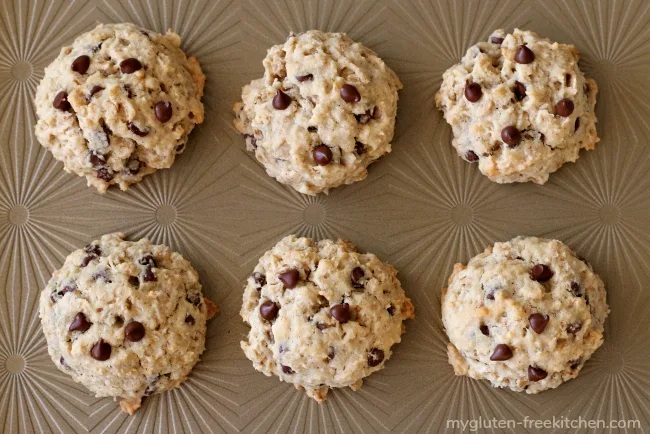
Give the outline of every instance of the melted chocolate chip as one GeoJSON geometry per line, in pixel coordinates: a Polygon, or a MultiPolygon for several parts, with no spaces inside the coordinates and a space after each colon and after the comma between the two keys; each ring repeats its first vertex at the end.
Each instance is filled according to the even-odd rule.
{"type": "Polygon", "coordinates": [[[350,318],[350,308],[348,303],[345,303],[333,306],[330,310],[331,315],[337,320],[341,323],[347,323],[350,318]]]}
{"type": "Polygon", "coordinates": [[[513,357],[513,353],[509,346],[505,344],[498,344],[490,358],[491,361],[504,361],[509,359],[513,357]]]}
{"type": "Polygon", "coordinates": [[[364,154],[365,152],[365,147],[363,143],[356,141],[355,144],[355,151],[358,156],[360,156],[364,154]]]}
{"type": "Polygon", "coordinates": [[[80,262],[80,267],[86,267],[90,262],[98,257],[97,255],[93,253],[88,253],[90,254],[86,254],[82,259],[81,264],[80,262]]]}
{"type": "Polygon", "coordinates": [[[130,131],[134,133],[136,135],[142,137],[149,135],[149,131],[144,131],[139,128],[135,123],[131,122],[130,121],[127,125],[130,131]]]}
{"type": "Polygon", "coordinates": [[[150,254],[146,254],[141,257],[138,262],[142,265],[147,265],[153,267],[157,267],[157,264],[154,257],[150,254]]]}
{"type": "Polygon", "coordinates": [[[351,271],[350,275],[350,279],[353,287],[358,288],[364,288],[364,284],[360,281],[365,277],[365,273],[362,267],[357,266],[351,271]]]}
{"type": "Polygon", "coordinates": [[[518,101],[521,101],[525,96],[526,98],[526,86],[522,83],[518,81],[515,81],[515,87],[513,90],[515,97],[518,101]]]}
{"type": "Polygon", "coordinates": [[[136,276],[129,276],[128,281],[130,285],[136,287],[136,288],[139,287],[140,283],[139,278],[136,276]]]}
{"type": "Polygon", "coordinates": [[[508,126],[503,128],[501,132],[501,137],[503,142],[507,144],[511,149],[519,145],[521,141],[521,133],[516,127],[512,126],[508,126]]]}
{"type": "Polygon", "coordinates": [[[395,315],[394,314],[395,307],[391,304],[387,309],[388,314],[391,316],[395,315]]]}
{"type": "Polygon", "coordinates": [[[530,277],[534,280],[540,282],[545,282],[552,278],[554,273],[552,271],[549,267],[543,264],[537,264],[532,267],[530,277]]]}
{"type": "Polygon", "coordinates": [[[296,372],[289,367],[284,365],[281,365],[282,372],[286,374],[290,375],[295,373],[296,372]]]}
{"type": "Polygon", "coordinates": [[[314,160],[317,164],[323,166],[328,165],[332,161],[333,155],[331,150],[328,146],[324,145],[320,145],[315,147],[312,151],[312,155],[314,160]]]}
{"type": "Polygon", "coordinates": [[[334,348],[333,347],[329,347],[328,351],[328,355],[327,355],[329,360],[333,360],[334,358],[336,353],[334,348]]]}
{"type": "Polygon", "coordinates": [[[581,118],[577,117],[574,124],[574,132],[577,132],[580,126],[580,119],[581,118]]]}
{"type": "Polygon", "coordinates": [[[192,293],[194,294],[189,294],[187,298],[186,299],[187,301],[195,306],[199,306],[201,303],[201,296],[197,293],[192,293]]]}
{"type": "Polygon", "coordinates": [[[65,111],[70,110],[71,106],[68,100],[68,93],[64,91],[60,91],[55,97],[52,104],[54,108],[59,109],[57,110],[65,111]]]}
{"type": "Polygon", "coordinates": [[[344,84],[340,90],[340,95],[342,99],[346,102],[350,103],[354,102],[358,102],[361,100],[361,96],[357,89],[353,86],[348,84],[344,84]]]}
{"type": "Polygon", "coordinates": [[[88,321],[84,313],[80,312],[75,315],[73,321],[69,327],[69,331],[77,331],[82,333],[86,331],[91,327],[92,323],[88,321]]]}
{"type": "Polygon", "coordinates": [[[303,82],[314,79],[313,78],[313,74],[308,74],[304,75],[297,75],[296,78],[299,82],[303,82]]]}
{"type": "Polygon", "coordinates": [[[106,182],[110,182],[114,177],[114,175],[111,169],[104,167],[97,169],[96,178],[101,179],[106,182]]]}
{"type": "Polygon", "coordinates": [[[470,150],[465,153],[465,159],[469,162],[476,162],[479,160],[479,156],[474,152],[470,150]]]}
{"type": "Polygon", "coordinates": [[[296,286],[300,279],[300,275],[298,269],[289,269],[278,276],[279,280],[283,283],[284,288],[288,289],[292,289],[296,286]]]}
{"type": "Polygon", "coordinates": [[[146,282],[153,282],[157,281],[157,278],[151,266],[147,266],[144,271],[142,275],[143,281],[146,282]]]}
{"type": "Polygon", "coordinates": [[[317,127],[313,126],[310,126],[307,128],[308,132],[317,132],[317,127]]]}
{"type": "Polygon", "coordinates": [[[142,65],[140,61],[134,58],[130,58],[123,60],[120,64],[120,69],[122,73],[126,74],[130,74],[142,69],[142,65]]]}
{"type": "Polygon", "coordinates": [[[128,341],[133,342],[138,342],[144,337],[145,333],[145,327],[141,323],[136,321],[131,321],[125,328],[125,337],[128,341]]]}
{"type": "Polygon", "coordinates": [[[546,375],[548,375],[546,371],[540,368],[529,366],[528,369],[528,379],[531,381],[536,382],[542,380],[548,376],[546,375]]]}
{"type": "Polygon", "coordinates": [[[582,328],[582,322],[577,322],[572,324],[571,324],[567,327],[566,331],[569,333],[574,335],[578,333],[582,328]]]}
{"type": "Polygon", "coordinates": [[[539,313],[534,313],[529,316],[528,320],[531,327],[537,334],[541,334],[545,329],[549,321],[549,315],[543,315],[539,313]]]}
{"type": "Polygon", "coordinates": [[[101,338],[96,344],[94,344],[91,350],[91,357],[98,361],[105,361],[109,359],[111,355],[112,348],[110,344],[106,342],[101,338]]]}
{"type": "Polygon", "coordinates": [[[464,94],[466,99],[470,102],[474,103],[479,101],[482,95],[482,90],[480,85],[476,83],[471,83],[467,82],[465,87],[464,94]]]}
{"type": "Polygon", "coordinates": [[[535,54],[529,48],[524,45],[520,45],[517,49],[514,58],[516,63],[523,64],[527,64],[532,63],[535,59],[535,54]]]}
{"type": "Polygon", "coordinates": [[[189,325],[193,325],[195,324],[195,320],[193,316],[188,314],[185,318],[184,322],[189,325]]]}
{"type": "Polygon", "coordinates": [[[380,349],[376,348],[374,348],[369,351],[367,359],[369,367],[375,367],[379,365],[384,359],[384,351],[380,349]]]}
{"type": "Polygon", "coordinates": [[[89,67],[90,63],[90,57],[86,55],[82,55],[82,56],[77,57],[73,62],[71,66],[72,71],[76,72],[82,75],[86,73],[89,67]]]}
{"type": "Polygon", "coordinates": [[[260,310],[260,314],[265,320],[271,321],[275,319],[278,315],[279,309],[275,303],[269,300],[261,304],[259,310],[260,310]]]}
{"type": "Polygon", "coordinates": [[[156,103],[154,109],[156,117],[160,122],[164,123],[170,120],[172,116],[172,103],[165,101],[161,101],[156,103]]]}
{"type": "Polygon", "coordinates": [[[143,165],[143,163],[136,159],[130,159],[126,164],[126,168],[125,166],[124,172],[131,175],[137,175],[140,171],[140,170],[143,165]]]}
{"type": "Polygon", "coordinates": [[[577,359],[569,361],[570,365],[570,368],[574,370],[578,368],[579,367],[582,360],[580,357],[579,359],[577,359]]]}
{"type": "Polygon", "coordinates": [[[284,110],[290,106],[292,100],[290,96],[278,89],[272,101],[272,106],[277,110],[284,110]]]}
{"type": "Polygon", "coordinates": [[[558,115],[562,117],[567,117],[571,115],[573,113],[574,109],[574,103],[569,99],[565,98],[561,100],[555,105],[555,110],[558,115]]]}
{"type": "Polygon", "coordinates": [[[481,325],[480,328],[481,333],[486,336],[489,336],[490,334],[489,329],[487,325],[481,325]]]}
{"type": "Polygon", "coordinates": [[[579,283],[575,281],[572,281],[570,284],[570,292],[576,297],[581,297],[582,295],[582,293],[581,288],[579,283]]]}
{"type": "Polygon", "coordinates": [[[504,38],[496,36],[492,36],[490,39],[490,42],[497,45],[501,45],[504,40],[504,38]]]}
{"type": "Polygon", "coordinates": [[[93,86],[93,87],[88,95],[87,100],[90,101],[94,95],[103,90],[104,90],[104,88],[100,86],[93,86]]]}
{"type": "Polygon", "coordinates": [[[97,153],[93,151],[90,151],[88,156],[89,160],[89,161],[94,168],[98,168],[103,167],[106,163],[105,156],[97,153]]]}
{"type": "Polygon", "coordinates": [[[327,327],[324,323],[318,322],[316,325],[317,328],[321,331],[325,330],[327,327]]]}
{"type": "Polygon", "coordinates": [[[267,282],[265,274],[257,272],[254,272],[252,275],[254,282],[255,282],[258,289],[261,289],[261,287],[265,286],[267,282]]]}

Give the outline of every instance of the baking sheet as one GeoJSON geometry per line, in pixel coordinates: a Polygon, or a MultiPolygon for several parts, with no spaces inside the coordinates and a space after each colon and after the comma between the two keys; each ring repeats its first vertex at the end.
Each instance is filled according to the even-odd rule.
{"type": "MultiPolygon", "coordinates": [[[[521,423],[507,432],[538,431],[520,424],[526,419],[639,420],[640,427],[627,432],[650,431],[650,156],[650,105],[647,91],[650,80],[650,9],[647,1],[346,1],[78,0],[72,1],[0,0],[0,417],[1,432],[421,432],[461,431],[446,422],[497,418],[521,423]],[[206,353],[182,388],[150,397],[133,417],[126,416],[112,399],[99,399],[58,371],[48,356],[38,317],[38,293],[68,253],[102,234],[119,230],[136,239],[144,236],[180,251],[199,271],[206,295],[218,304],[222,312],[209,324],[206,353]],[[126,21],[161,32],[171,27],[182,36],[184,50],[198,58],[207,76],[205,123],[193,131],[188,148],[170,170],[159,171],[125,193],[112,189],[104,197],[85,185],[85,179],[64,173],[61,166],[35,141],[33,95],[45,67],[65,44],[100,22],[126,21]],[[247,330],[239,316],[243,282],[262,253],[290,232],[320,238],[345,238],[398,267],[403,285],[416,306],[416,320],[407,323],[407,332],[385,369],[368,377],[359,391],[335,390],[321,406],[287,384],[255,372],[238,345],[247,330]],[[454,262],[466,261],[492,243],[521,234],[559,238],[590,260],[606,283],[611,311],[604,343],[576,379],[537,396],[492,389],[487,383],[455,376],[446,359],[446,340],[440,321],[440,293],[454,262]],[[242,86],[263,73],[262,60],[268,47],[283,42],[288,34],[314,28],[344,32],[375,50],[403,80],[393,152],[372,166],[367,180],[317,197],[305,197],[267,177],[232,126],[231,108],[242,86]],[[459,60],[467,48],[499,28],[526,28],[553,39],[576,44],[582,53],[581,68],[599,82],[598,110],[600,142],[592,153],[582,152],[577,164],[566,164],[546,185],[496,185],[458,157],[450,144],[450,130],[432,103],[444,70],[459,60]]],[[[571,433],[576,430],[550,427],[547,431],[571,433]]],[[[478,431],[501,432],[498,427],[478,431]]],[[[618,432],[608,428],[588,431],[618,432]]]]}

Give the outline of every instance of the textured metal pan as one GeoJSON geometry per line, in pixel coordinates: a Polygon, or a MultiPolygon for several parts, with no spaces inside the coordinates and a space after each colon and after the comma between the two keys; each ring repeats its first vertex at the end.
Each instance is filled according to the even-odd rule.
{"type": "Polygon", "coordinates": [[[650,81],[650,8],[647,0],[587,1],[334,1],[90,0],[82,1],[0,0],[0,432],[328,432],[445,431],[447,419],[495,418],[516,420],[560,417],[609,420],[638,419],[644,432],[650,430],[650,289],[650,107],[647,88],[650,81]],[[179,389],[149,398],[133,418],[125,415],[111,399],[97,399],[56,369],[48,357],[38,318],[38,293],[68,253],[103,233],[119,230],[166,244],[183,253],[199,270],[206,292],[222,310],[209,327],[207,351],[188,382],[179,389]],[[188,149],[170,170],[160,171],[126,192],[112,190],[101,197],[80,178],[67,174],[35,140],[33,94],[45,68],[62,46],[97,23],[130,21],[158,31],[171,27],[183,37],[185,50],[199,59],[207,75],[206,122],[192,133],[188,149]],[[344,237],[394,264],[416,306],[417,319],[408,324],[405,339],[385,369],[367,379],[361,391],[337,390],[320,406],[286,384],[255,372],[238,346],[246,330],[238,316],[243,282],[259,256],[282,236],[294,232],[315,237],[344,237]],[[579,378],[551,391],[534,396],[493,389],[486,383],[455,376],[447,362],[439,312],[440,291],[454,262],[468,260],[488,244],[522,234],[561,238],[590,260],[606,282],[611,310],[604,345],[587,364],[579,378]],[[266,48],[285,39],[288,33],[312,28],[345,32],[377,51],[404,81],[393,152],[372,167],[367,180],[316,198],[303,196],[271,180],[244,149],[244,142],[231,125],[231,108],[244,84],[263,73],[261,64],[266,48]],[[601,90],[597,107],[601,140],[595,151],[583,154],[577,163],[564,166],[546,185],[495,185],[457,157],[450,144],[450,130],[432,104],[444,70],[459,60],[467,47],[499,28],[521,27],[580,47],[583,71],[597,79],[601,90]]]}

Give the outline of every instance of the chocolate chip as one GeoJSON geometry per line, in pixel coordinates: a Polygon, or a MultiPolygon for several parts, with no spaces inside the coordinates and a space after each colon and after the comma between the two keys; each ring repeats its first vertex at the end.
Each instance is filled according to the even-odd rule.
{"type": "Polygon", "coordinates": [[[529,366],[528,369],[528,379],[531,381],[536,382],[542,380],[547,377],[548,374],[545,370],[531,366],[529,366]]]}
{"type": "Polygon", "coordinates": [[[170,120],[172,116],[172,103],[165,101],[160,101],[155,104],[155,113],[156,117],[160,122],[164,123],[170,120]]]}
{"type": "Polygon", "coordinates": [[[132,321],[126,325],[125,330],[125,337],[128,341],[133,342],[138,342],[144,337],[145,333],[145,327],[141,323],[136,321],[132,321]]]}
{"type": "Polygon", "coordinates": [[[74,283],[70,283],[65,285],[58,291],[54,290],[50,296],[51,301],[54,303],[59,299],[69,292],[74,292],[77,288],[75,284],[74,283]]]}
{"type": "Polygon", "coordinates": [[[59,109],[57,110],[65,111],[70,110],[71,106],[68,100],[68,93],[64,91],[60,91],[55,97],[52,104],[54,108],[59,109]]]}
{"type": "Polygon", "coordinates": [[[481,333],[486,336],[490,336],[488,335],[490,334],[489,329],[487,325],[481,325],[480,328],[481,333]]]}
{"type": "Polygon", "coordinates": [[[65,366],[65,360],[61,355],[60,360],[61,361],[59,361],[62,366],[65,366]]]}
{"type": "Polygon", "coordinates": [[[492,36],[490,39],[490,42],[494,44],[501,45],[504,40],[504,38],[496,36],[492,36]]]}
{"type": "Polygon", "coordinates": [[[388,314],[391,316],[395,315],[394,314],[394,310],[396,308],[391,304],[387,309],[388,314]]]}
{"type": "Polygon", "coordinates": [[[131,286],[138,287],[140,286],[139,278],[135,276],[129,276],[128,281],[131,286]]]}
{"type": "Polygon", "coordinates": [[[359,102],[361,99],[360,93],[358,91],[354,86],[348,84],[344,84],[340,90],[340,95],[342,99],[346,102],[350,103],[355,102],[359,102]]]}
{"type": "Polygon", "coordinates": [[[572,78],[571,74],[565,74],[565,86],[568,87],[572,84],[571,83],[572,78]]]}
{"type": "Polygon", "coordinates": [[[86,267],[90,262],[98,257],[97,255],[93,253],[88,253],[90,254],[87,254],[83,257],[81,262],[80,267],[86,267]]]}
{"type": "Polygon", "coordinates": [[[329,360],[333,360],[333,357],[334,359],[336,353],[334,348],[333,347],[329,347],[328,351],[328,355],[327,355],[329,360]]]}
{"type": "Polygon", "coordinates": [[[521,141],[521,134],[519,130],[514,126],[508,126],[503,128],[501,132],[501,137],[503,142],[505,143],[511,148],[518,146],[521,141]]]}
{"type": "Polygon", "coordinates": [[[486,298],[489,300],[495,300],[494,291],[489,291],[491,292],[487,293],[486,298]]]}
{"type": "Polygon", "coordinates": [[[322,166],[327,165],[332,161],[333,155],[331,150],[328,146],[324,145],[320,145],[315,147],[312,151],[312,153],[314,160],[317,164],[322,166]]]}
{"type": "Polygon", "coordinates": [[[465,153],[465,159],[469,162],[476,162],[479,160],[479,156],[474,152],[470,150],[465,153]]]}
{"type": "Polygon", "coordinates": [[[97,153],[93,151],[89,151],[89,157],[88,155],[89,161],[94,168],[96,168],[103,167],[106,163],[105,156],[97,153]]]}
{"type": "Polygon", "coordinates": [[[187,298],[186,299],[187,301],[195,306],[199,306],[201,303],[201,296],[197,293],[192,293],[194,294],[189,294],[187,298]]]}
{"type": "Polygon", "coordinates": [[[582,293],[581,288],[579,283],[575,281],[572,281],[570,284],[570,291],[573,295],[577,297],[581,297],[582,295],[582,293]]]}
{"type": "Polygon", "coordinates": [[[333,306],[330,310],[331,315],[337,320],[341,323],[348,323],[350,316],[350,309],[348,303],[345,303],[333,306]]]}
{"type": "Polygon", "coordinates": [[[569,99],[565,98],[561,100],[555,105],[555,110],[558,115],[562,117],[567,117],[571,115],[573,113],[574,109],[574,103],[569,99]]]}
{"type": "Polygon", "coordinates": [[[537,334],[541,334],[546,327],[549,321],[549,315],[543,315],[539,313],[534,313],[529,316],[528,320],[531,327],[537,334]]]}
{"type": "Polygon", "coordinates": [[[305,75],[297,75],[296,78],[299,82],[304,82],[308,80],[312,80],[313,78],[313,74],[307,74],[305,75]]]}
{"type": "Polygon", "coordinates": [[[358,266],[353,269],[352,270],[350,274],[350,279],[353,287],[358,288],[363,288],[364,284],[360,281],[365,277],[365,273],[364,270],[360,267],[358,266]]]}
{"type": "Polygon", "coordinates": [[[290,367],[283,365],[281,365],[282,372],[289,375],[296,373],[290,367]]]}
{"type": "Polygon", "coordinates": [[[132,99],[133,95],[131,88],[129,85],[124,85],[123,87],[125,92],[127,93],[127,97],[130,99],[132,99]]]}
{"type": "Polygon", "coordinates": [[[186,324],[193,325],[195,324],[195,320],[193,316],[191,315],[187,315],[184,321],[186,324]]]}
{"type": "Polygon", "coordinates": [[[127,125],[130,131],[134,133],[136,135],[142,137],[147,136],[149,133],[149,131],[144,131],[138,128],[133,122],[129,122],[127,125]]]}
{"type": "Polygon", "coordinates": [[[325,330],[327,327],[324,323],[318,322],[316,325],[317,328],[321,331],[325,330]]]}
{"type": "Polygon", "coordinates": [[[526,98],[526,86],[522,83],[518,81],[515,81],[515,87],[513,90],[515,97],[518,101],[521,101],[525,96],[526,98]]]}
{"type": "Polygon", "coordinates": [[[540,282],[545,282],[552,278],[554,274],[551,269],[547,266],[543,264],[537,264],[532,267],[530,277],[534,280],[540,282]]]}
{"type": "MultiPolygon", "coordinates": [[[[176,147],[175,151],[178,153],[179,153],[184,150],[185,144],[186,143],[182,143],[176,147]]],[[[257,147],[256,146],[255,144],[255,140],[253,137],[253,142],[252,140],[253,146],[257,147]]]]}
{"type": "Polygon", "coordinates": [[[271,321],[275,319],[278,315],[279,309],[275,303],[269,300],[261,304],[259,310],[260,310],[260,314],[265,320],[271,321]]]}
{"type": "Polygon", "coordinates": [[[567,327],[566,331],[569,333],[574,335],[579,332],[582,328],[582,322],[577,322],[572,324],[571,324],[567,327]]]}
{"type": "Polygon", "coordinates": [[[106,182],[110,182],[114,177],[113,171],[108,168],[104,167],[103,167],[99,169],[98,169],[96,174],[96,178],[104,180],[106,182]]]}
{"type": "Polygon", "coordinates": [[[283,283],[284,288],[289,289],[293,289],[297,284],[300,278],[299,270],[295,269],[289,269],[278,276],[279,280],[283,283]]]}
{"type": "Polygon", "coordinates": [[[580,126],[580,119],[578,116],[575,121],[574,128],[574,132],[577,132],[580,126]]]}
{"type": "Polygon", "coordinates": [[[524,45],[520,45],[517,49],[514,58],[517,63],[522,64],[529,64],[535,60],[535,54],[529,48],[524,45]]]}
{"type": "Polygon", "coordinates": [[[138,60],[134,58],[130,58],[123,60],[120,64],[120,69],[122,73],[126,74],[130,74],[142,69],[142,65],[139,60],[138,60]]]}
{"type": "Polygon", "coordinates": [[[103,90],[104,90],[104,88],[100,86],[93,86],[93,87],[88,95],[87,100],[90,101],[94,95],[103,90]]]}
{"type": "Polygon", "coordinates": [[[379,365],[384,359],[384,351],[380,349],[376,348],[374,348],[369,351],[367,359],[369,367],[375,367],[379,365]]]}
{"type": "Polygon", "coordinates": [[[363,143],[356,141],[355,144],[355,151],[358,156],[360,156],[364,154],[365,152],[365,146],[363,143]]]}
{"type": "Polygon", "coordinates": [[[317,127],[313,126],[310,126],[307,128],[308,132],[317,132],[317,127]]]}
{"type": "Polygon", "coordinates": [[[143,281],[148,282],[153,282],[157,281],[157,278],[151,266],[147,266],[144,271],[143,274],[143,281]]]}
{"type": "Polygon", "coordinates": [[[131,159],[126,163],[125,167],[124,172],[131,175],[136,175],[139,173],[143,163],[136,159],[131,159]]]}
{"type": "Polygon", "coordinates": [[[277,110],[285,110],[291,103],[291,97],[280,90],[278,89],[272,101],[272,103],[273,107],[277,110]]]}
{"type": "Polygon", "coordinates": [[[153,267],[157,267],[157,264],[153,255],[149,254],[145,254],[138,260],[139,264],[143,265],[147,265],[153,267]]]}
{"type": "Polygon", "coordinates": [[[69,331],[74,331],[85,332],[90,328],[92,324],[87,319],[84,313],[80,312],[75,315],[73,322],[69,325],[69,331]]]}
{"type": "Polygon", "coordinates": [[[254,281],[258,287],[258,289],[259,289],[267,284],[265,283],[267,283],[265,274],[257,272],[254,272],[252,275],[254,281]]]}
{"type": "Polygon", "coordinates": [[[76,72],[82,75],[86,73],[89,67],[90,63],[90,57],[86,55],[82,55],[82,56],[77,57],[73,62],[71,66],[72,71],[76,72]]]}
{"type": "Polygon", "coordinates": [[[91,357],[98,361],[105,361],[110,358],[112,349],[110,344],[106,342],[101,338],[96,344],[94,344],[91,350],[91,357]]]}
{"type": "Polygon", "coordinates": [[[498,344],[490,358],[491,361],[504,361],[509,359],[513,357],[513,353],[509,346],[505,344],[498,344]]]}
{"type": "Polygon", "coordinates": [[[579,367],[582,360],[580,357],[579,359],[577,359],[569,361],[570,365],[570,368],[574,370],[578,368],[579,367]]]}
{"type": "Polygon", "coordinates": [[[482,94],[482,90],[480,85],[476,83],[470,83],[469,80],[466,84],[464,92],[465,98],[470,102],[474,103],[480,100],[482,94]]]}

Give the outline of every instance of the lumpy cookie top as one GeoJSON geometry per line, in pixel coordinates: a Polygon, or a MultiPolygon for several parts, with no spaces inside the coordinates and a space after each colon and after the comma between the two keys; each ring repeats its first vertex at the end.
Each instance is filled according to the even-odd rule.
{"type": "Polygon", "coordinates": [[[145,239],[135,242],[124,241],[124,234],[109,234],[69,255],[61,269],[56,270],[40,296],[40,316],[50,355],[58,368],[99,396],[120,397],[123,410],[132,414],[140,405],[142,397],[176,387],[184,381],[204,350],[206,322],[216,311],[216,305],[203,297],[198,275],[190,263],[179,254],[162,245],[154,245],[145,239]]]}
{"type": "Polygon", "coordinates": [[[531,237],[518,237],[508,242],[497,243],[469,261],[467,266],[456,264],[447,289],[443,290],[442,309],[443,323],[450,340],[448,347],[449,360],[457,375],[467,375],[473,378],[489,380],[493,386],[534,393],[559,386],[563,382],[576,377],[586,361],[603,342],[604,323],[609,311],[603,282],[587,263],[560,241],[531,237]]]}
{"type": "Polygon", "coordinates": [[[401,286],[395,269],[372,254],[360,254],[352,244],[342,240],[314,242],[310,239],[288,236],[263,255],[246,284],[241,315],[251,327],[248,337],[241,345],[246,355],[253,363],[255,368],[268,376],[275,375],[299,388],[304,388],[309,396],[319,401],[325,400],[329,387],[350,387],[356,390],[361,386],[363,378],[382,368],[391,355],[391,346],[399,342],[404,331],[403,320],[414,317],[414,308],[401,286]]]}
{"type": "Polygon", "coordinates": [[[183,151],[188,135],[196,124],[203,121],[203,106],[201,102],[205,78],[195,57],[187,58],[181,49],[179,36],[171,31],[163,35],[129,24],[101,24],[93,30],[78,37],[71,46],[64,47],[57,58],[45,69],[45,75],[38,87],[35,99],[37,114],[36,136],[43,146],[50,150],[56,159],[63,162],[65,171],[87,177],[88,183],[103,193],[110,185],[117,184],[124,190],[155,170],[171,167],[177,154],[183,151]]]}
{"type": "Polygon", "coordinates": [[[581,148],[592,150],[598,140],[594,108],[598,89],[595,81],[584,76],[578,67],[579,53],[575,47],[541,38],[532,32],[516,29],[511,35],[497,29],[486,42],[481,42],[469,48],[462,61],[445,72],[440,90],[436,95],[436,104],[453,130],[453,145],[461,157],[470,162],[478,162],[480,171],[493,181],[503,183],[532,181],[539,184],[546,183],[549,175],[566,162],[575,162],[581,148]]]}
{"type": "Polygon", "coordinates": [[[390,142],[393,136],[399,89],[403,86],[395,73],[371,50],[341,33],[327,33],[314,30],[290,36],[284,44],[272,47],[264,60],[264,78],[255,80],[243,88],[242,102],[235,104],[235,126],[246,137],[247,149],[253,151],[269,175],[303,193],[313,195],[344,184],[348,184],[364,179],[370,164],[391,150],[390,142]]]}

